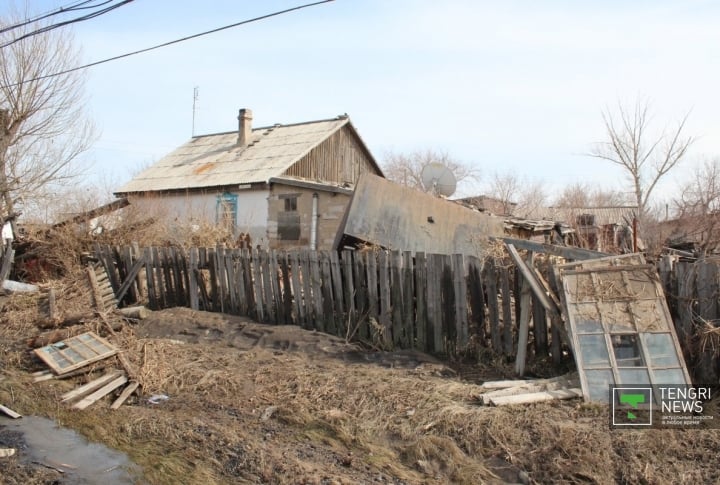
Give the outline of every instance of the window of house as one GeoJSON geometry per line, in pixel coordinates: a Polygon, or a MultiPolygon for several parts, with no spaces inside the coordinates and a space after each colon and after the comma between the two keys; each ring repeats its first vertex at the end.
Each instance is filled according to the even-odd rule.
{"type": "Polygon", "coordinates": [[[296,241],[300,239],[301,230],[300,225],[300,215],[297,210],[299,194],[282,194],[278,196],[283,202],[282,206],[283,210],[278,212],[278,239],[286,241],[296,241]]]}
{"type": "Polygon", "coordinates": [[[216,212],[216,224],[226,229],[230,232],[234,233],[237,225],[237,211],[238,207],[236,194],[225,193],[217,197],[216,212]]]}

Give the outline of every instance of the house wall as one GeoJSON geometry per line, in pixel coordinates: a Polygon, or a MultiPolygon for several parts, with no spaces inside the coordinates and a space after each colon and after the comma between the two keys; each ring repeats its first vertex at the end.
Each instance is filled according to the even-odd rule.
{"type": "Polygon", "coordinates": [[[344,213],[351,197],[345,194],[327,192],[276,183],[272,185],[268,199],[268,220],[267,231],[270,248],[275,249],[306,248],[310,247],[313,194],[318,193],[318,210],[317,249],[331,249],[344,213]],[[300,218],[300,238],[295,241],[280,240],[278,233],[278,224],[279,214],[285,210],[285,201],[283,196],[297,195],[297,212],[300,218]]]}
{"type": "Polygon", "coordinates": [[[363,149],[359,141],[346,126],[339,130],[315,148],[284,172],[285,175],[340,184],[349,183],[354,185],[361,174],[366,172],[377,174],[377,171],[363,149]]]}
{"type": "Polygon", "coordinates": [[[252,245],[266,247],[268,242],[267,231],[268,197],[269,191],[265,189],[256,190],[221,191],[143,196],[130,196],[131,204],[151,216],[169,222],[177,221],[181,223],[204,223],[213,225],[217,223],[217,196],[224,193],[232,193],[238,196],[235,237],[242,233],[250,234],[252,245]]]}

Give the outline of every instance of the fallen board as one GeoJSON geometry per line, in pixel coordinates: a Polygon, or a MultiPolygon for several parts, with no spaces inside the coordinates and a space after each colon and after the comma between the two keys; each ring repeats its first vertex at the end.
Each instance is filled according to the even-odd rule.
{"type": "Polygon", "coordinates": [[[0,405],[0,411],[8,416],[13,419],[17,419],[22,417],[23,416],[14,411],[13,410],[2,405],[0,405]]]}
{"type": "Polygon", "coordinates": [[[74,405],[73,408],[82,410],[86,408],[129,381],[126,376],[121,376],[119,377],[83,399],[74,405]]]}
{"type": "Polygon", "coordinates": [[[575,388],[571,389],[562,389],[515,395],[495,397],[490,400],[491,404],[496,406],[516,404],[524,404],[554,400],[570,399],[583,397],[583,391],[579,388],[575,388]]]}
{"type": "Polygon", "coordinates": [[[58,375],[64,374],[89,364],[112,356],[117,353],[117,349],[108,342],[90,331],[85,333],[50,345],[35,350],[36,355],[41,359],[58,375]]]}
{"type": "Polygon", "coordinates": [[[98,389],[120,375],[120,371],[114,370],[73,390],[66,393],[61,396],[61,402],[65,402],[82,397],[98,389]]]}

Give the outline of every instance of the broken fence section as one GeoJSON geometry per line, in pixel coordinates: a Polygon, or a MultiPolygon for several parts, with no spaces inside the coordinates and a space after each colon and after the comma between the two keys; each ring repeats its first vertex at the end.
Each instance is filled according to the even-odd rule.
{"type": "MultiPolygon", "coordinates": [[[[107,272],[120,306],[146,302],[151,310],[177,306],[247,316],[263,323],[296,325],[353,340],[361,340],[383,349],[415,349],[428,352],[454,354],[470,347],[486,347],[506,356],[516,356],[518,339],[514,299],[523,279],[510,260],[464,256],[377,250],[365,251],[260,251],[247,249],[154,247],[150,248],[97,246],[96,251],[107,272]]],[[[540,358],[551,357],[557,364],[568,354],[561,344],[559,330],[534,294],[528,308],[534,322],[528,330],[529,352],[540,358]]]]}

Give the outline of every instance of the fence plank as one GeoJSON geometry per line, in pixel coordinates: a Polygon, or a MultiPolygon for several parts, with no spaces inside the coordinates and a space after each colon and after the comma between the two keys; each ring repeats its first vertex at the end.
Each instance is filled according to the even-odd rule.
{"type": "Polygon", "coordinates": [[[442,268],[442,264],[441,255],[433,254],[429,254],[427,262],[427,282],[428,328],[428,336],[431,341],[430,349],[436,353],[441,353],[444,348],[442,321],[442,294],[441,290],[442,268]]]}
{"type": "Polygon", "coordinates": [[[388,254],[386,250],[380,250],[378,254],[379,293],[380,300],[379,321],[382,331],[383,346],[386,348],[392,348],[392,326],[390,276],[390,270],[388,254]]]}
{"type": "Polygon", "coordinates": [[[234,254],[235,251],[231,249],[224,250],[224,257],[222,262],[227,281],[226,294],[226,298],[227,304],[225,310],[226,313],[234,314],[238,314],[237,288],[235,272],[235,260],[236,258],[234,254]]]}
{"type": "Polygon", "coordinates": [[[413,258],[410,250],[403,253],[403,310],[404,324],[403,322],[404,331],[402,343],[404,348],[413,348],[415,345],[415,299],[414,276],[413,258]]]}
{"type": "MultiPolygon", "coordinates": [[[[516,358],[515,372],[520,376],[524,375],[527,350],[529,333],[529,325],[531,317],[530,309],[532,293],[530,282],[518,273],[515,275],[523,279],[521,280],[520,303],[520,313],[518,325],[518,348],[516,358]]],[[[534,253],[529,250],[527,264],[532,266],[534,253]]]]}
{"type": "Polygon", "coordinates": [[[334,335],[338,335],[337,320],[338,316],[334,312],[334,301],[332,277],[331,270],[330,257],[327,251],[320,251],[319,256],[321,272],[322,286],[323,312],[325,319],[325,332],[334,335]]]}
{"type": "Polygon", "coordinates": [[[321,291],[322,287],[322,281],[320,273],[320,263],[318,258],[318,254],[315,250],[308,253],[308,259],[311,275],[311,285],[313,293],[314,315],[315,319],[313,327],[319,331],[325,331],[325,319],[326,317],[323,312],[323,300],[321,291]]]}
{"type": "Polygon", "coordinates": [[[483,278],[486,284],[486,293],[488,312],[488,328],[491,339],[490,339],[493,349],[498,353],[502,353],[502,347],[499,343],[500,339],[500,316],[498,298],[498,294],[497,277],[501,270],[496,266],[494,258],[490,257],[485,266],[483,274],[483,278]]]}
{"type": "Polygon", "coordinates": [[[292,296],[293,289],[290,280],[290,267],[289,256],[286,251],[282,251],[279,255],[280,266],[282,282],[282,290],[285,321],[286,324],[297,324],[298,317],[296,312],[294,319],[293,317],[293,294],[292,296]]]}
{"type": "Polygon", "coordinates": [[[533,330],[535,355],[541,358],[548,356],[547,317],[545,308],[543,305],[535,295],[533,295],[532,300],[533,330]]]}
{"type": "Polygon", "coordinates": [[[356,311],[354,282],[353,277],[353,252],[349,250],[342,250],[340,262],[342,273],[342,285],[344,293],[344,299],[347,316],[346,321],[351,328],[347,330],[352,337],[357,337],[359,319],[362,318],[356,311]]]}
{"type": "Polygon", "coordinates": [[[252,276],[254,292],[254,296],[253,298],[255,309],[255,317],[258,322],[262,322],[266,321],[263,293],[263,281],[261,267],[261,256],[259,250],[253,249],[251,254],[252,272],[252,276]]]}
{"type": "Polygon", "coordinates": [[[452,270],[452,257],[449,255],[441,255],[441,284],[442,318],[442,325],[444,340],[444,352],[448,354],[455,353],[457,337],[456,326],[456,312],[455,289],[452,270]]]}
{"type": "MultiPolygon", "coordinates": [[[[499,267],[500,273],[500,286],[502,298],[502,312],[503,318],[502,333],[503,353],[508,356],[514,355],[515,351],[514,333],[512,329],[518,325],[513,319],[512,298],[513,294],[518,295],[520,293],[513,293],[514,286],[511,285],[510,276],[510,268],[506,266],[499,267]]],[[[520,312],[516,311],[514,315],[518,316],[520,312]]],[[[519,273],[515,272],[516,280],[519,273]]],[[[519,303],[519,298],[516,298],[518,305],[519,303]]]]}
{"type": "Polygon", "coordinates": [[[415,336],[414,347],[419,350],[424,352],[427,348],[427,285],[426,287],[427,277],[426,258],[424,252],[417,252],[415,256],[414,274],[415,298],[415,336]]]}
{"type": "Polygon", "coordinates": [[[189,283],[189,294],[190,308],[194,310],[199,310],[198,291],[197,270],[198,272],[199,253],[197,248],[190,248],[189,258],[190,258],[188,271],[189,283]]]}
{"type": "Polygon", "coordinates": [[[119,304],[126,305],[139,302],[139,296],[136,283],[139,270],[133,273],[134,277],[130,281],[125,296],[120,295],[123,286],[128,279],[128,275],[130,274],[135,262],[133,256],[131,246],[126,246],[121,249],[121,257],[123,269],[121,284],[116,295],[119,304]]]}
{"type": "Polygon", "coordinates": [[[218,284],[219,294],[218,298],[219,304],[218,312],[225,313],[228,306],[228,295],[227,274],[225,262],[225,249],[223,245],[218,244],[215,251],[216,262],[215,267],[216,267],[218,284]]]}
{"type": "Polygon", "coordinates": [[[305,324],[304,328],[309,329],[315,329],[315,306],[311,288],[312,284],[312,273],[310,269],[309,252],[303,250],[299,255],[302,268],[302,275],[303,298],[302,303],[305,308],[305,324]]]}
{"type": "Polygon", "coordinates": [[[263,292],[262,301],[264,309],[265,323],[277,323],[274,305],[274,299],[273,286],[271,276],[270,256],[266,250],[260,250],[260,267],[262,274],[262,284],[263,292]]]}
{"type": "MultiPolygon", "coordinates": [[[[485,326],[485,306],[482,281],[482,263],[476,256],[468,256],[468,289],[470,304],[471,317],[468,331],[470,336],[475,336],[475,340],[482,346],[486,345],[484,330],[485,326]]],[[[497,343],[499,349],[499,340],[497,343]]],[[[495,346],[495,341],[492,345],[495,346]]]]}
{"type": "Polygon", "coordinates": [[[257,308],[255,298],[252,259],[252,253],[250,248],[242,248],[241,251],[241,275],[245,291],[244,296],[245,294],[245,315],[260,321],[257,316],[257,308]]]}
{"type": "Polygon", "coordinates": [[[172,266],[169,254],[171,248],[160,247],[158,249],[162,263],[163,273],[163,277],[165,282],[166,294],[166,303],[169,308],[177,305],[175,297],[175,290],[174,281],[172,273],[172,266]]]}
{"type": "Polygon", "coordinates": [[[148,295],[148,305],[150,309],[155,310],[159,309],[158,301],[155,290],[154,277],[152,248],[144,248],[145,270],[147,283],[148,295]]]}
{"type": "Polygon", "coordinates": [[[289,261],[289,270],[291,277],[293,304],[296,318],[295,323],[300,326],[304,327],[306,323],[305,316],[305,308],[303,303],[302,290],[300,280],[301,272],[298,255],[298,251],[292,251],[288,253],[289,261]]]}
{"type": "Polygon", "coordinates": [[[344,302],[343,281],[341,271],[341,264],[338,252],[336,251],[330,251],[329,255],[330,259],[330,265],[333,287],[333,298],[335,314],[336,334],[340,336],[346,336],[346,327],[348,316],[345,311],[347,303],[344,302]]]}
{"type": "Polygon", "coordinates": [[[404,336],[403,295],[402,258],[400,251],[395,250],[390,252],[390,267],[391,271],[390,276],[391,303],[392,333],[392,341],[395,347],[403,348],[404,336]]]}
{"type": "Polygon", "coordinates": [[[452,263],[453,281],[455,297],[455,319],[456,341],[458,350],[463,349],[468,345],[468,326],[467,283],[465,275],[465,264],[463,254],[454,254],[451,258],[452,263]]]}
{"type": "Polygon", "coordinates": [[[366,276],[366,267],[365,258],[359,253],[354,255],[353,262],[353,271],[354,281],[353,285],[356,293],[356,304],[359,317],[357,323],[358,331],[358,336],[363,339],[368,340],[372,338],[371,331],[367,317],[368,307],[368,290],[366,276]]]}
{"type": "MultiPolygon", "coordinates": [[[[378,253],[374,251],[369,251],[365,253],[366,269],[366,273],[365,277],[367,284],[367,319],[372,318],[374,319],[376,324],[379,324],[380,308],[380,303],[378,289],[378,272],[377,259],[378,253]]],[[[360,318],[365,318],[362,314],[360,318]]],[[[361,257],[363,255],[359,254],[357,255],[361,257]]]]}
{"type": "Polygon", "coordinates": [[[207,268],[209,272],[210,294],[209,296],[210,300],[209,304],[210,304],[213,311],[220,311],[220,306],[217,273],[217,261],[216,263],[217,256],[213,248],[206,248],[207,268]]]}
{"type": "Polygon", "coordinates": [[[268,251],[268,267],[271,288],[273,297],[271,303],[273,310],[275,324],[283,324],[285,321],[283,300],[280,288],[280,277],[278,269],[278,255],[275,249],[268,251]]]}
{"type": "Polygon", "coordinates": [[[167,299],[167,295],[165,285],[163,267],[163,259],[161,258],[159,248],[153,246],[152,250],[153,254],[153,265],[152,265],[155,276],[155,290],[159,309],[168,308],[167,299]]]}
{"type": "Polygon", "coordinates": [[[695,270],[692,263],[684,262],[678,262],[676,266],[676,275],[678,283],[678,304],[679,326],[678,338],[683,346],[683,350],[687,351],[689,347],[691,335],[691,331],[693,324],[691,307],[694,293],[696,295],[695,286],[695,270]]]}

